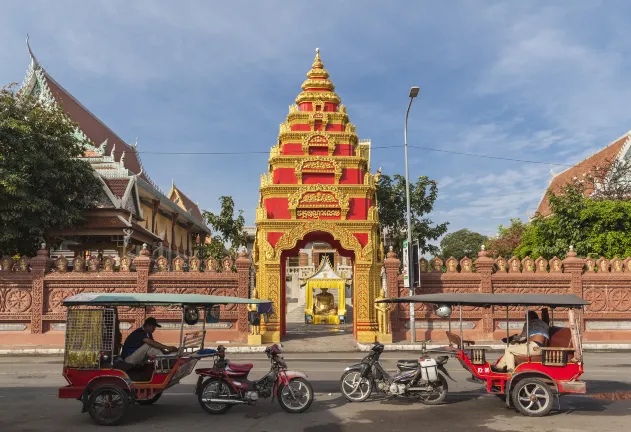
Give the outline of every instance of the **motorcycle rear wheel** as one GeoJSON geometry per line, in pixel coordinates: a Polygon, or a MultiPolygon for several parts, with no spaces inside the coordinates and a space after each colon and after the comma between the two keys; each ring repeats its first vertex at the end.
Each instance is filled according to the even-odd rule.
{"type": "Polygon", "coordinates": [[[231,404],[221,404],[208,402],[208,399],[215,398],[227,398],[231,394],[229,386],[222,380],[217,378],[209,378],[202,386],[198,395],[198,401],[201,407],[209,414],[217,415],[226,413],[232,406],[231,404]]]}
{"type": "Polygon", "coordinates": [[[350,370],[343,374],[340,381],[340,387],[342,395],[350,402],[361,402],[366,400],[370,396],[372,389],[371,381],[365,377],[361,377],[361,373],[356,370],[350,370]]]}
{"type": "Polygon", "coordinates": [[[422,393],[419,398],[422,403],[426,405],[437,405],[443,402],[447,396],[448,390],[448,384],[446,378],[440,373],[438,374],[439,382],[434,383],[434,388],[433,392],[429,393],[422,393]]]}

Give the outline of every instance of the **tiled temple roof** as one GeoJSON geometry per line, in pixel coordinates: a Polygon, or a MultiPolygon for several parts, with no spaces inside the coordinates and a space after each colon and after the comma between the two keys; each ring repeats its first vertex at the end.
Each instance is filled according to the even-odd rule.
{"type": "MultiPolygon", "coordinates": [[[[620,157],[624,157],[624,154],[631,143],[631,134],[627,133],[596,153],[587,158],[578,164],[554,176],[544,194],[537,209],[536,214],[542,216],[548,216],[552,213],[547,195],[548,190],[557,195],[568,184],[575,178],[579,178],[591,171],[595,166],[605,166],[607,162],[611,162],[620,157]]],[[[586,190],[586,195],[588,196],[594,191],[586,190]]]]}

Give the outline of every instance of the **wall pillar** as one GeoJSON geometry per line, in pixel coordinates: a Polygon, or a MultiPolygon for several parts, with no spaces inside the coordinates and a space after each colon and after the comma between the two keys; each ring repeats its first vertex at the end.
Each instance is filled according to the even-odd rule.
{"type": "MultiPolygon", "coordinates": [[[[399,297],[399,293],[398,280],[400,272],[400,267],[401,261],[397,258],[396,254],[391,247],[384,262],[386,276],[387,298],[395,298],[399,297]]],[[[399,310],[398,306],[390,312],[390,327],[392,332],[399,329],[399,310]]]]}
{"type": "Polygon", "coordinates": [[[276,343],[280,342],[281,332],[281,301],[285,301],[281,297],[281,267],[280,262],[265,262],[260,265],[260,269],[257,273],[257,288],[260,298],[272,301],[273,305],[273,313],[269,315],[267,319],[261,322],[262,343],[276,343]]]}
{"type": "Polygon", "coordinates": [[[304,266],[308,266],[308,254],[305,252],[301,251],[299,254],[299,266],[304,267],[304,266]]]}
{"type": "MultiPolygon", "coordinates": [[[[144,244],[139,256],[134,259],[133,263],[136,269],[136,285],[135,292],[140,293],[146,293],[150,292],[148,277],[152,267],[153,267],[153,261],[151,257],[151,253],[148,249],[146,244],[144,244]]],[[[136,327],[142,326],[146,317],[146,313],[145,308],[136,308],[135,315],[135,323],[136,327]]]]}
{"type": "MultiPolygon", "coordinates": [[[[483,245],[481,249],[478,253],[478,258],[475,262],[476,267],[476,271],[480,276],[480,292],[486,294],[490,294],[493,292],[492,279],[493,268],[495,264],[494,260],[488,256],[488,254],[483,245]]],[[[494,324],[493,313],[492,309],[487,309],[484,314],[482,322],[483,326],[483,330],[487,335],[488,340],[493,340],[494,324]]]]}
{"type": "MultiPolygon", "coordinates": [[[[242,250],[238,255],[235,264],[237,271],[238,277],[237,296],[241,298],[249,298],[249,281],[251,262],[248,256],[247,250],[242,250]]],[[[243,304],[238,306],[238,320],[237,324],[239,333],[243,336],[244,341],[248,333],[248,316],[247,305],[243,304]]]]}
{"type": "Polygon", "coordinates": [[[45,274],[49,266],[49,253],[44,244],[43,243],[41,249],[37,251],[37,256],[30,260],[32,272],[32,288],[31,293],[32,297],[31,312],[31,333],[35,334],[39,334],[43,333],[43,322],[42,318],[44,310],[44,293],[45,295],[44,278],[45,274]]]}
{"type": "MultiPolygon", "coordinates": [[[[566,253],[566,258],[562,261],[564,273],[568,273],[571,274],[570,293],[582,298],[583,298],[582,276],[582,272],[585,265],[585,259],[578,258],[576,253],[573,249],[573,246],[570,246],[570,250],[566,253]]],[[[585,316],[582,312],[581,317],[581,329],[584,333],[586,329],[585,324],[585,316]]]]}

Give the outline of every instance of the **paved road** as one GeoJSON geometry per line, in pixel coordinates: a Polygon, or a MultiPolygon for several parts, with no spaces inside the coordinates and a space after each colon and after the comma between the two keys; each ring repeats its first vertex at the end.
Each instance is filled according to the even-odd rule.
{"type": "MultiPolygon", "coordinates": [[[[364,403],[350,405],[339,395],[338,382],[342,368],[360,358],[360,353],[326,354],[286,354],[289,367],[307,372],[316,392],[316,400],[308,412],[300,415],[288,415],[276,404],[263,399],[256,407],[238,406],[222,416],[210,416],[201,410],[193,393],[194,377],[189,377],[180,385],[171,390],[154,406],[134,406],[124,425],[118,428],[123,431],[170,431],[211,427],[216,430],[264,432],[282,431],[335,432],[360,430],[365,431],[440,431],[464,428],[468,431],[522,431],[530,429],[541,431],[573,431],[577,430],[605,432],[627,430],[631,417],[631,401],[610,402],[589,397],[566,397],[562,399],[562,411],[542,419],[525,418],[508,409],[495,397],[481,393],[480,386],[465,381],[468,375],[456,362],[450,361],[448,368],[458,382],[450,384],[450,395],[444,405],[432,407],[402,399],[384,399],[376,396],[364,403]]],[[[66,384],[60,374],[62,359],[53,357],[32,357],[20,358],[0,357],[0,431],[70,431],[103,430],[93,424],[87,414],[81,414],[78,401],[57,399],[57,388],[66,384]]],[[[588,372],[584,375],[591,393],[631,391],[631,353],[588,353],[586,359],[588,372]]],[[[255,365],[252,376],[260,376],[266,372],[267,363],[263,356],[234,355],[232,361],[253,361],[255,365]]],[[[387,369],[393,369],[396,357],[411,358],[409,354],[387,353],[383,355],[387,369]]]]}

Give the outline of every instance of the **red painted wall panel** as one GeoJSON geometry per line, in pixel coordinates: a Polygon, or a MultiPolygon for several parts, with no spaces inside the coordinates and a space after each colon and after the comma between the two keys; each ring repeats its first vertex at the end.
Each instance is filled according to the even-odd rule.
{"type": "Polygon", "coordinates": [[[344,127],[342,124],[327,124],[327,131],[338,132],[343,132],[345,128],[344,127]]]}
{"type": "Polygon", "coordinates": [[[313,106],[311,102],[304,102],[299,104],[299,111],[313,111],[313,106]]]}
{"type": "Polygon", "coordinates": [[[267,217],[270,219],[290,219],[291,217],[288,208],[288,198],[282,197],[277,197],[273,198],[266,198],[264,201],[265,208],[267,209],[267,217]]]}
{"type": "Polygon", "coordinates": [[[370,200],[363,198],[349,198],[349,211],[347,214],[347,219],[352,220],[367,220],[367,210],[370,204],[370,200]]]}
{"type": "Polygon", "coordinates": [[[353,146],[349,144],[337,144],[334,151],[333,155],[338,156],[353,156],[354,154],[353,146]]]}
{"type": "Polygon", "coordinates": [[[295,170],[292,168],[276,168],[273,172],[273,184],[297,184],[297,179],[295,175],[295,170]]]}
{"type": "Polygon", "coordinates": [[[309,153],[310,155],[314,155],[327,156],[328,154],[328,147],[309,147],[309,153]]]}
{"type": "Polygon", "coordinates": [[[291,130],[294,131],[310,131],[311,126],[308,124],[295,124],[291,126],[291,130]]]}
{"type": "Polygon", "coordinates": [[[277,243],[280,238],[284,233],[285,232],[268,232],[267,235],[267,239],[268,243],[274,247],[275,247],[277,243]]]}
{"type": "Polygon", "coordinates": [[[340,184],[363,184],[363,170],[358,169],[354,168],[349,168],[347,169],[342,169],[342,175],[340,179],[340,184]]]}
{"type": "Polygon", "coordinates": [[[286,155],[303,155],[302,144],[298,143],[287,143],[282,145],[281,150],[281,154],[286,155]]]}
{"type": "Polygon", "coordinates": [[[303,173],[302,180],[303,184],[335,184],[335,176],[333,172],[329,173],[303,173]]]}
{"type": "Polygon", "coordinates": [[[367,245],[368,241],[368,234],[366,233],[353,233],[353,234],[358,240],[360,244],[364,247],[367,245]]]}

